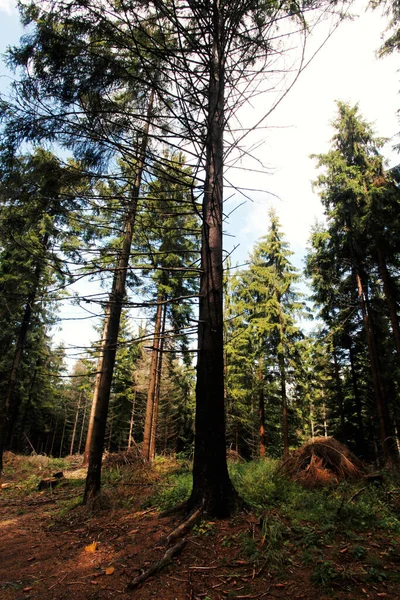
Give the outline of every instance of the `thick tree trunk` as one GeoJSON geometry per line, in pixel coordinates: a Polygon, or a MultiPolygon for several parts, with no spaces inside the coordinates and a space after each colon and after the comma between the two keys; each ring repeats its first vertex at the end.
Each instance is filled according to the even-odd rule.
{"type": "MultiPolygon", "coordinates": [[[[101,341],[94,388],[90,414],[89,417],[83,460],[83,466],[88,466],[89,462],[90,449],[92,441],[96,410],[101,380],[102,371],[104,358],[104,354],[108,338],[108,331],[110,322],[111,306],[111,302],[109,302],[106,311],[104,322],[103,333],[101,341]]],[[[112,289],[114,289],[117,283],[117,270],[114,271],[112,289]]]]}
{"type": "Polygon", "coordinates": [[[218,517],[228,516],[237,504],[238,497],[228,475],[226,455],[224,400],[223,312],[223,266],[222,233],[223,171],[224,93],[224,43],[223,20],[220,8],[220,0],[214,0],[212,5],[213,15],[213,34],[210,67],[207,146],[206,150],[205,181],[202,215],[202,240],[198,340],[198,355],[196,392],[195,443],[192,493],[188,503],[188,510],[200,505],[208,515],[218,517]]]}
{"type": "Polygon", "coordinates": [[[387,464],[397,460],[397,453],[394,444],[390,443],[389,436],[388,419],[388,409],[383,387],[379,371],[379,362],[371,319],[369,315],[362,282],[359,272],[356,269],[355,274],[359,299],[362,312],[363,320],[369,355],[370,364],[376,404],[380,437],[385,463],[387,464]]]}
{"type": "Polygon", "coordinates": [[[383,283],[384,293],[389,312],[390,320],[394,337],[398,360],[400,361],[400,330],[398,314],[398,307],[393,294],[393,286],[383,253],[378,246],[377,252],[378,256],[379,270],[383,283]]]}
{"type": "Polygon", "coordinates": [[[147,399],[144,432],[142,448],[142,454],[144,458],[150,461],[151,459],[151,443],[153,422],[155,405],[155,396],[157,381],[158,366],[160,345],[160,336],[162,323],[163,307],[163,299],[160,294],[157,301],[157,308],[155,325],[152,351],[147,399]]]}
{"type": "Polygon", "coordinates": [[[89,457],[89,463],[84,496],[84,504],[99,493],[101,485],[101,469],[110,393],[116,353],[121,314],[125,292],[125,286],[137,207],[148,141],[148,135],[153,109],[154,91],[150,95],[146,123],[144,128],[142,141],[139,149],[135,180],[132,191],[132,196],[125,223],[122,248],[119,255],[112,289],[109,300],[108,317],[105,327],[106,334],[99,373],[97,397],[93,407],[93,422],[91,430],[89,457]]]}

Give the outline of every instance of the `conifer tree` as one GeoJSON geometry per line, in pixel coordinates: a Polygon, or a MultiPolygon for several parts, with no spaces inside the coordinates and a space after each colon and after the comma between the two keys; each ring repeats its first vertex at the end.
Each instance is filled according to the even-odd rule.
{"type": "Polygon", "coordinates": [[[253,386],[257,393],[259,418],[259,447],[261,456],[265,455],[266,436],[268,436],[268,427],[265,422],[266,411],[265,407],[266,383],[272,379],[278,382],[281,409],[282,435],[284,456],[288,456],[289,446],[288,400],[288,382],[291,377],[292,365],[296,358],[296,342],[301,339],[301,334],[295,319],[305,310],[294,287],[300,276],[289,260],[291,252],[283,238],[278,219],[274,211],[270,211],[270,225],[267,235],[258,242],[250,258],[249,267],[238,274],[235,292],[237,313],[241,315],[243,328],[241,345],[246,338],[248,349],[252,348],[252,359],[255,365],[255,379],[253,386]],[[279,377],[273,377],[276,372],[279,377]]]}
{"type": "MultiPolygon", "coordinates": [[[[398,252],[397,240],[389,251],[398,229],[398,212],[393,208],[399,205],[399,195],[391,176],[384,171],[383,159],[379,151],[384,141],[374,136],[371,126],[362,119],[357,108],[338,102],[339,115],[334,124],[335,131],[330,152],[317,156],[319,166],[325,168],[325,173],[319,176],[317,183],[328,221],[327,245],[335,270],[335,279],[329,278],[318,288],[327,290],[331,281],[342,299],[345,290],[352,302],[357,299],[367,345],[378,420],[381,445],[386,463],[397,459],[397,449],[392,437],[393,426],[384,367],[382,360],[384,354],[380,339],[385,320],[392,317],[392,327],[395,332],[398,322],[397,312],[390,308],[393,298],[390,293],[391,285],[383,286],[387,308],[386,315],[382,314],[382,302],[378,311],[378,298],[381,292],[376,276],[379,268],[381,273],[398,252]],[[384,240],[391,240],[388,245],[384,240]],[[381,251],[382,265],[379,257],[381,251]]],[[[318,271],[321,254],[316,255],[318,259],[312,272],[321,281],[318,271]]],[[[334,315],[337,308],[335,304],[326,310],[334,315]]],[[[347,311],[351,310],[349,301],[347,311]]]]}

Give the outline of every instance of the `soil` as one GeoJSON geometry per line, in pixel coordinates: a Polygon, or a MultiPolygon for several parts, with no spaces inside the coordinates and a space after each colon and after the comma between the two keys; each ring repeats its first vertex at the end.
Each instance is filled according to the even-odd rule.
{"type": "Polygon", "coordinates": [[[263,551],[267,542],[263,539],[259,519],[251,514],[239,514],[228,520],[202,522],[187,534],[185,547],[164,569],[149,578],[135,590],[129,590],[129,585],[135,577],[164,555],[167,548],[165,538],[180,522],[178,517],[161,518],[156,508],[142,508],[152,486],[148,482],[117,485],[109,491],[106,503],[94,512],[78,504],[83,487],[84,470],[63,471],[67,480],[54,489],[30,493],[25,497],[10,492],[16,482],[9,477],[0,495],[0,599],[5,600],[46,600],[83,599],[103,600],[111,598],[148,600],[155,598],[166,600],[275,599],[306,600],[377,598],[400,599],[400,586],[383,573],[398,573],[400,562],[400,540],[371,533],[363,533],[356,543],[369,558],[369,573],[373,564],[381,566],[375,578],[365,577],[366,569],[365,561],[358,559],[348,536],[336,536],[333,543],[320,545],[308,564],[304,557],[305,548],[293,536],[287,539],[281,554],[276,557],[263,551]],[[315,582],[315,569],[320,566],[320,581],[315,582]],[[328,576],[332,567],[336,573],[335,577],[328,576]],[[337,572],[347,576],[338,579],[337,572]]]}

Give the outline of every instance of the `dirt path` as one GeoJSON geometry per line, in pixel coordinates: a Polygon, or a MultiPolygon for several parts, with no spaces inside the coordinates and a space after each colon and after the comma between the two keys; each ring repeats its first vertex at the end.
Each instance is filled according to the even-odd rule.
{"type": "Polygon", "coordinates": [[[0,491],[0,600],[70,600],[119,598],[177,600],[270,599],[311,600],[377,598],[400,599],[400,586],[378,574],[398,572],[400,557],[399,539],[394,552],[394,540],[365,534],[357,543],[369,556],[369,574],[373,574],[370,565],[382,565],[382,570],[376,569],[376,580],[371,576],[366,577],[366,564],[355,556],[354,547],[347,538],[335,538],[334,543],[320,545],[311,556],[309,565],[303,556],[307,549],[301,540],[289,537],[279,557],[266,553],[258,520],[254,516],[240,515],[230,520],[200,523],[187,537],[187,542],[181,554],[165,569],[150,578],[135,591],[128,591],[128,583],[155,560],[159,560],[166,550],[164,539],[177,523],[170,518],[160,519],[155,509],[141,509],[145,488],[117,488],[110,507],[93,516],[84,507],[76,506],[82,489],[76,482],[55,490],[31,494],[28,498],[6,498],[0,491]],[[329,570],[333,564],[336,573],[344,573],[342,578],[329,576],[329,570]],[[320,566],[320,581],[315,581],[315,573],[320,566]]]}

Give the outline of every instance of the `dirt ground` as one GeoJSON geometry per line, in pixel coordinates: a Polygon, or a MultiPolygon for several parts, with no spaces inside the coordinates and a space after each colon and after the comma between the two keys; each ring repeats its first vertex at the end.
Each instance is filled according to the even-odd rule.
{"type": "MultiPolygon", "coordinates": [[[[334,565],[337,572],[352,572],[342,581],[333,579],[316,583],[312,577],[316,562],[307,565],[300,557],[303,550],[288,538],[281,558],[275,561],[259,552],[263,544],[258,518],[248,514],[240,514],[229,520],[199,523],[186,537],[186,544],[170,564],[149,578],[136,589],[128,589],[134,578],[165,554],[167,547],[165,537],[180,523],[178,518],[161,518],[155,508],[143,508],[143,501],[149,489],[149,484],[119,485],[106,508],[94,514],[77,504],[84,482],[72,481],[83,474],[76,470],[63,472],[68,481],[59,488],[32,493],[23,498],[6,494],[7,487],[0,491],[0,600],[80,600],[87,599],[100,600],[112,598],[149,600],[156,597],[163,600],[278,599],[305,600],[376,598],[400,599],[400,585],[377,575],[376,581],[365,582],[363,562],[350,555],[348,538],[336,539],[334,544],[320,549],[321,574],[325,565],[334,565]]],[[[388,552],[388,539],[365,533],[361,547],[392,573],[398,571],[400,563],[400,545],[397,539],[397,550],[388,552]]]]}

